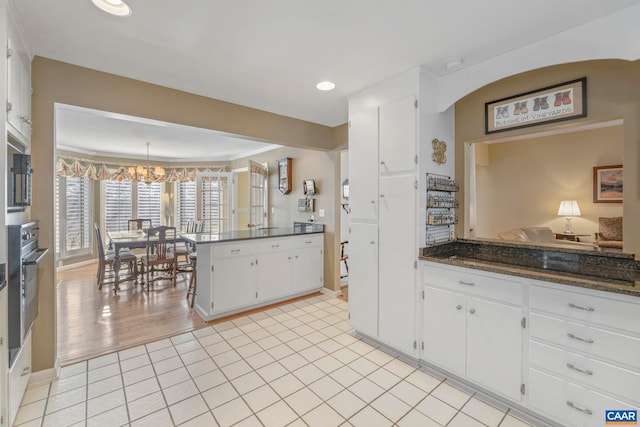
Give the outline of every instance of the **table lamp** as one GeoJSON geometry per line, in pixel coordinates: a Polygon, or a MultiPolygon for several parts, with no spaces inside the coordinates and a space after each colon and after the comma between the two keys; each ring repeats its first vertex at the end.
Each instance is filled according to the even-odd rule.
{"type": "Polygon", "coordinates": [[[573,234],[571,223],[572,217],[576,216],[580,216],[581,214],[577,201],[573,200],[565,200],[561,202],[557,215],[560,216],[564,216],[566,219],[564,234],[573,234]]]}

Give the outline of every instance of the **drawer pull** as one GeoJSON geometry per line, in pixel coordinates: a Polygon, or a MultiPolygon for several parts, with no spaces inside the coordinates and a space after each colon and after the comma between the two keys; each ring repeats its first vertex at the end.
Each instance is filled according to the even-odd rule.
{"type": "Polygon", "coordinates": [[[311,241],[306,241],[303,243],[307,244],[311,244],[313,242],[311,241]]]}
{"type": "Polygon", "coordinates": [[[274,249],[279,248],[279,245],[272,245],[271,247],[274,249]]]}
{"type": "Polygon", "coordinates": [[[589,370],[581,369],[574,366],[573,364],[567,363],[566,365],[568,368],[584,374],[587,375],[593,375],[593,372],[589,370]]]}
{"type": "Polygon", "coordinates": [[[475,283],[473,282],[468,282],[461,280],[459,280],[458,283],[463,285],[470,286],[475,286],[475,283]]]}
{"type": "Polygon", "coordinates": [[[576,405],[572,402],[570,401],[566,401],[566,404],[570,407],[586,414],[591,415],[594,413],[590,410],[585,408],[582,408],[576,405]]]}
{"type": "Polygon", "coordinates": [[[229,252],[234,253],[239,253],[240,251],[240,249],[233,249],[229,252]]]}
{"type": "Polygon", "coordinates": [[[477,313],[476,312],[476,310],[472,308],[471,310],[470,308],[470,313],[473,314],[477,313]]]}
{"type": "Polygon", "coordinates": [[[576,305],[572,303],[569,303],[568,306],[572,308],[583,310],[588,312],[592,312],[596,310],[595,309],[591,307],[584,307],[576,305]]]}
{"type": "Polygon", "coordinates": [[[30,367],[26,367],[24,368],[23,368],[21,372],[21,376],[23,377],[29,374],[31,370],[31,368],[30,367]]]}
{"type": "Polygon", "coordinates": [[[462,306],[461,305],[457,305],[456,308],[457,310],[461,310],[462,308],[462,306]]]}
{"type": "Polygon", "coordinates": [[[595,342],[592,339],[584,338],[579,337],[571,333],[567,333],[567,336],[572,339],[587,343],[591,344],[595,342]]]}

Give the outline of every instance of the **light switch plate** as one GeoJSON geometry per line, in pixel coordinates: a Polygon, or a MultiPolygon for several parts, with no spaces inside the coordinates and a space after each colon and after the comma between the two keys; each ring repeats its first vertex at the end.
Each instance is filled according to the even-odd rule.
{"type": "Polygon", "coordinates": [[[325,210],[323,209],[319,209],[319,217],[324,217],[325,215],[325,210]]]}

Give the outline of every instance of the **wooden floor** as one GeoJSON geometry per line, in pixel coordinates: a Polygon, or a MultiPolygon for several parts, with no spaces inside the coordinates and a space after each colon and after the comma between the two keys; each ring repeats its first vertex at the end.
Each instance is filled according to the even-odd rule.
{"type": "Polygon", "coordinates": [[[155,289],[148,293],[128,282],[122,284],[118,295],[114,295],[111,287],[105,286],[99,291],[96,284],[97,263],[64,271],[58,272],[57,295],[57,351],[60,362],[63,365],[165,337],[200,328],[207,325],[194,310],[189,307],[186,297],[189,275],[179,275],[176,287],[168,283],[156,282],[155,289]]]}
{"type": "Polygon", "coordinates": [[[179,275],[176,287],[158,281],[150,292],[142,291],[140,286],[135,287],[132,282],[121,283],[118,295],[114,295],[111,287],[105,286],[99,291],[96,282],[97,263],[89,265],[58,272],[57,293],[57,354],[62,366],[152,341],[186,332],[238,317],[320,294],[319,292],[208,322],[204,321],[188,304],[186,297],[189,274],[179,275]]]}

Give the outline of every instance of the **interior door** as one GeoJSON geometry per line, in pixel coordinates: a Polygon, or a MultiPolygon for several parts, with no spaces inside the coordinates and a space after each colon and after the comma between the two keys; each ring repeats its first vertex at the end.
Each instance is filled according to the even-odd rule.
{"type": "Polygon", "coordinates": [[[249,160],[249,219],[248,228],[261,228],[266,227],[268,223],[267,211],[267,185],[268,169],[265,165],[249,160]]]}
{"type": "Polygon", "coordinates": [[[204,222],[204,232],[219,233],[231,231],[233,227],[231,203],[232,199],[232,173],[228,172],[211,172],[198,174],[197,181],[197,208],[198,218],[204,222]]]}

